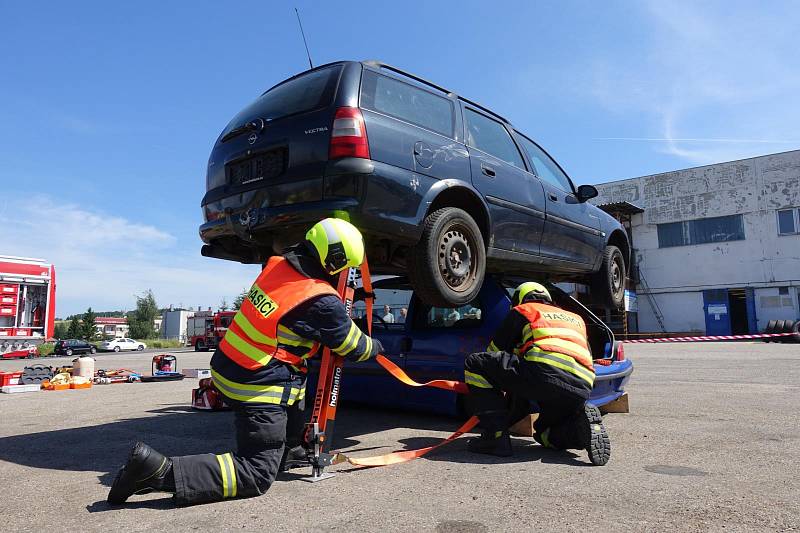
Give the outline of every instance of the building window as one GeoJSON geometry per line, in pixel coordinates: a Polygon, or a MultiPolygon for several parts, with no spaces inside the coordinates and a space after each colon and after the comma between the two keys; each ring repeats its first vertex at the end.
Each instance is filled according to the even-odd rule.
{"type": "Polygon", "coordinates": [[[800,233],[800,208],[793,208],[791,209],[786,209],[777,211],[778,221],[778,231],[779,235],[791,235],[800,233]]]}
{"type": "Polygon", "coordinates": [[[745,239],[742,214],[727,216],[677,222],[657,225],[659,248],[734,241],[745,239]]]}

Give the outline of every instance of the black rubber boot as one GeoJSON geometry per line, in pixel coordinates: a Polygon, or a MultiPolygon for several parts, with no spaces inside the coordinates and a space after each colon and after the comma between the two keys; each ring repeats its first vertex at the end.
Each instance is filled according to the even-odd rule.
{"type": "Polygon", "coordinates": [[[492,432],[484,431],[479,438],[471,438],[467,443],[467,447],[470,452],[491,455],[501,457],[508,457],[513,455],[513,451],[509,433],[505,431],[492,432]]]}
{"type": "Polygon", "coordinates": [[[135,494],[144,494],[157,491],[168,492],[175,492],[175,484],[171,460],[143,443],[137,442],[132,449],[128,460],[124,467],[120,469],[108,494],[107,501],[111,504],[122,504],[131,496],[135,494]]]}
{"type": "Polygon", "coordinates": [[[584,413],[578,413],[570,419],[548,429],[540,435],[541,443],[547,446],[558,449],[586,449],[592,464],[600,466],[606,464],[610,457],[611,447],[609,438],[603,423],[601,414],[598,408],[587,403],[584,407],[584,413]]]}
{"type": "Polygon", "coordinates": [[[293,468],[296,468],[310,465],[306,449],[303,446],[299,445],[290,448],[286,447],[284,450],[279,469],[280,472],[286,472],[293,468]]]}
{"type": "Polygon", "coordinates": [[[605,465],[610,458],[611,450],[611,446],[609,437],[603,423],[602,416],[598,408],[590,404],[586,404],[585,409],[585,426],[589,426],[583,430],[588,432],[588,444],[585,448],[593,465],[600,466],[605,465]]]}

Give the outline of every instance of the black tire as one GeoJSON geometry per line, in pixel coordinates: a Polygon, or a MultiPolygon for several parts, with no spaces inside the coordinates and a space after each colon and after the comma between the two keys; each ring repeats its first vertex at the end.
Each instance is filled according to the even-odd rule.
{"type": "Polygon", "coordinates": [[[96,354],[97,350],[95,347],[91,347],[93,348],[90,348],[90,353],[92,354],[96,354]]]}
{"type": "Polygon", "coordinates": [[[624,305],[624,295],[627,272],[625,262],[622,253],[619,248],[613,245],[608,245],[604,251],[600,270],[593,275],[591,281],[591,288],[593,300],[596,304],[607,306],[616,309],[621,309],[624,305]]]}
{"type": "Polygon", "coordinates": [[[203,352],[208,351],[208,349],[205,344],[201,341],[197,340],[195,344],[195,351],[199,352],[203,352]]]}
{"type": "Polygon", "coordinates": [[[72,349],[68,349],[65,351],[65,355],[68,356],[68,357],[73,355],[73,351],[72,349]]]}
{"type": "Polygon", "coordinates": [[[137,347],[137,351],[143,351],[144,349],[144,345],[139,344],[137,347]]]}
{"type": "MultiPolygon", "coordinates": [[[[775,333],[792,333],[795,325],[795,320],[785,320],[783,330],[775,333]]],[[[789,343],[793,342],[793,338],[789,336],[784,336],[782,337],[778,337],[779,342],[785,343],[789,343]]]]}
{"type": "Polygon", "coordinates": [[[764,331],[765,334],[771,334],[775,332],[775,326],[777,322],[777,320],[772,320],[768,321],[767,325],[764,331]]]}
{"type": "Polygon", "coordinates": [[[410,250],[407,271],[416,294],[426,304],[437,307],[453,308],[468,304],[477,298],[484,279],[486,264],[486,250],[481,232],[474,220],[467,212],[455,207],[446,207],[429,214],[424,221],[420,241],[410,250]]]}
{"type": "Polygon", "coordinates": [[[115,346],[113,350],[115,352],[120,352],[121,350],[122,349],[118,346],[115,346]]]}
{"type": "MultiPolygon", "coordinates": [[[[777,320],[774,329],[773,333],[783,333],[785,325],[785,320],[777,320]]],[[[773,340],[776,342],[779,342],[783,339],[780,337],[775,337],[773,340]]]]}
{"type": "Polygon", "coordinates": [[[794,335],[791,337],[789,337],[790,341],[788,342],[799,343],[800,343],[800,320],[796,321],[792,329],[792,331],[794,335]]]}

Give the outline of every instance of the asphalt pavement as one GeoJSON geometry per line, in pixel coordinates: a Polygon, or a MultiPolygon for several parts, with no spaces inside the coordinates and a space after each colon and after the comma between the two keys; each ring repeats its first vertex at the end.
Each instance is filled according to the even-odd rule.
{"type": "MultiPolygon", "coordinates": [[[[468,454],[463,438],[429,456],[406,464],[362,470],[337,464],[335,477],[313,485],[299,480],[300,472],[283,475],[263,497],[175,509],[168,495],[155,494],[133,497],[129,506],[112,508],[104,502],[110,483],[134,441],[141,439],[168,455],[228,452],[233,445],[231,413],[193,412],[188,406],[195,379],[166,383],[95,386],[91,389],[0,396],[0,523],[11,531],[231,531],[418,531],[455,532],[488,531],[792,531],[800,529],[800,483],[796,458],[800,457],[800,344],[682,344],[627,345],[626,354],[636,365],[629,387],[631,413],[605,416],[614,449],[607,467],[590,467],[585,452],[561,453],[543,449],[528,439],[514,438],[515,457],[493,458],[468,454]]],[[[426,446],[449,434],[460,422],[452,418],[343,405],[337,421],[336,447],[358,456],[426,446]]],[[[97,367],[149,371],[151,353],[123,353],[98,356],[97,367]]],[[[210,353],[178,352],[179,368],[207,367],[210,353]]],[[[19,369],[30,361],[0,361],[0,370],[19,369]]]]}

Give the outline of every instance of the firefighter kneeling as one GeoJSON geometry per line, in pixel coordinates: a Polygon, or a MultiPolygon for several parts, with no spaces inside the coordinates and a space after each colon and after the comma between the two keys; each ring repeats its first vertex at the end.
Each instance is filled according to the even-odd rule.
{"type": "Polygon", "coordinates": [[[108,495],[111,504],[124,503],[130,495],[156,491],[173,492],[177,504],[186,505],[239,497],[262,495],[273,483],[283,464],[300,450],[308,359],[318,353],[322,344],[337,354],[361,362],[376,356],[383,348],[379,342],[362,333],[352,320],[333,287],[334,275],[348,268],[360,266],[364,258],[364,244],[360,232],[348,222],[336,219],[325,219],[313,226],[306,235],[305,241],[288,249],[282,256],[272,257],[256,280],[211,360],[213,382],[234,412],[237,447],[235,452],[177,457],[166,457],[143,443],[134,445],[126,465],[120,470],[108,495]]]}
{"type": "Polygon", "coordinates": [[[512,450],[508,427],[515,419],[531,412],[531,404],[536,404],[539,415],[534,425],[534,438],[544,446],[559,449],[586,449],[593,465],[605,465],[610,458],[610,444],[599,410],[586,402],[591,392],[595,376],[587,339],[585,323],[580,316],[553,306],[549,291],[539,283],[527,282],[517,288],[512,299],[513,307],[495,334],[487,352],[470,354],[465,360],[465,379],[470,391],[468,400],[481,423],[482,433],[480,438],[469,440],[468,447],[470,451],[500,456],[511,456],[512,450]],[[509,404],[517,404],[515,408],[509,414],[509,404]]]}

